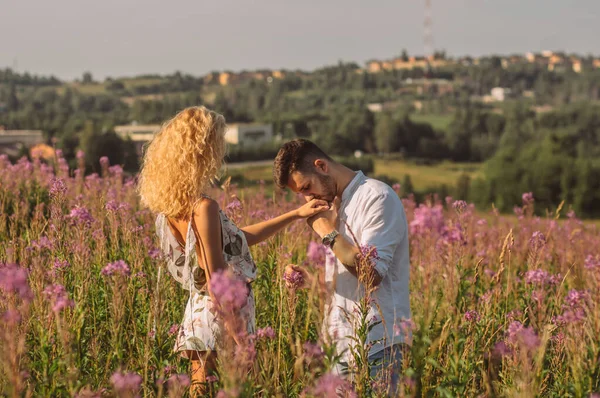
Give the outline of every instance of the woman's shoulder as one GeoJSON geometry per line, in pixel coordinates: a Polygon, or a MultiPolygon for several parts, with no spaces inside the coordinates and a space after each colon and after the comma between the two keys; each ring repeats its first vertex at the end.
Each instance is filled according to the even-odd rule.
{"type": "Polygon", "coordinates": [[[220,212],[220,207],[217,201],[209,197],[204,196],[199,200],[198,200],[194,206],[193,211],[194,218],[199,219],[214,219],[220,212]]]}

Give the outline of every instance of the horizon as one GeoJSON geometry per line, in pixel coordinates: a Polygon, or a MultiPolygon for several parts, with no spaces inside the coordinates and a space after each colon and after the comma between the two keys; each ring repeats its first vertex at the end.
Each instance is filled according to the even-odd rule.
{"type": "MultiPolygon", "coordinates": [[[[276,68],[272,67],[244,68],[234,70],[230,69],[224,69],[214,70],[201,74],[196,74],[185,72],[181,70],[175,70],[163,73],[151,72],[119,76],[105,76],[101,79],[97,78],[92,71],[84,70],[77,76],[71,79],[64,79],[54,74],[40,74],[25,70],[16,70],[11,66],[0,66],[0,69],[9,69],[13,72],[21,75],[27,73],[33,76],[50,78],[54,77],[58,79],[63,83],[72,83],[81,80],[82,75],[87,72],[91,73],[95,82],[100,83],[108,79],[118,80],[123,79],[131,79],[157,76],[162,77],[179,73],[196,77],[203,77],[214,72],[222,73],[227,72],[237,74],[237,73],[261,71],[273,71],[278,70],[282,71],[311,73],[319,69],[331,66],[336,65],[340,62],[357,64],[361,68],[365,67],[369,61],[384,61],[394,59],[400,57],[401,52],[394,55],[378,58],[373,58],[360,62],[352,60],[339,60],[333,63],[320,65],[310,69],[293,68],[276,68]]],[[[568,56],[589,57],[596,59],[600,59],[600,53],[596,54],[592,53],[579,53],[566,50],[557,50],[545,49],[537,51],[497,53],[489,53],[476,56],[468,54],[449,54],[442,49],[436,49],[435,52],[445,52],[445,59],[459,59],[469,57],[477,59],[496,56],[501,58],[512,56],[524,56],[528,53],[541,54],[547,51],[557,54],[561,53],[568,56]]],[[[424,54],[414,54],[408,53],[409,57],[424,58],[424,54]]]]}
{"type": "MultiPolygon", "coordinates": [[[[358,0],[331,0],[325,3],[311,1],[299,3],[270,0],[257,0],[251,3],[226,0],[216,3],[200,3],[184,0],[167,4],[158,0],[109,0],[99,3],[84,3],[73,0],[59,0],[53,3],[27,4],[12,2],[3,8],[4,21],[0,28],[0,37],[8,38],[0,55],[0,64],[19,72],[42,76],[55,76],[64,81],[71,81],[90,71],[95,80],[154,74],[165,75],[177,71],[199,77],[213,71],[263,69],[312,70],[341,61],[363,64],[370,59],[387,59],[406,49],[409,54],[425,54],[424,1],[381,0],[366,4],[358,0]]],[[[559,0],[506,0],[500,3],[487,0],[459,0],[444,2],[432,0],[433,49],[444,50],[453,56],[524,53],[551,50],[582,54],[600,54],[600,1],[580,0],[571,5],[559,0]]]]}

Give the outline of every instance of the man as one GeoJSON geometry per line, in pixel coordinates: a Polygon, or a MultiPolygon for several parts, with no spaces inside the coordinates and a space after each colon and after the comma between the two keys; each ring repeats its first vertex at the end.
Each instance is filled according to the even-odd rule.
{"type": "MultiPolygon", "coordinates": [[[[395,191],[382,182],[365,176],[361,171],[356,172],[334,161],[313,143],[307,140],[297,139],[284,144],[279,151],[274,163],[274,181],[281,188],[289,187],[292,191],[302,194],[308,200],[313,198],[325,200],[333,204],[330,209],[307,220],[312,229],[321,237],[323,243],[331,251],[327,257],[324,276],[326,284],[332,287],[332,297],[326,309],[325,328],[336,340],[339,353],[345,352],[341,359],[346,365],[350,360],[349,346],[354,343],[347,337],[355,334],[355,324],[347,317],[354,312],[366,288],[374,289],[372,295],[373,299],[369,315],[383,321],[374,327],[369,334],[368,342],[373,344],[369,353],[369,360],[383,359],[383,365],[371,367],[372,375],[384,366],[392,366],[392,388],[398,383],[401,355],[400,346],[409,338],[401,326],[401,321],[410,319],[409,292],[409,247],[407,221],[402,203],[395,191]],[[367,274],[369,270],[360,269],[366,263],[360,260],[360,248],[355,244],[355,239],[362,247],[369,246],[376,248],[377,257],[372,260],[373,270],[366,286],[359,282],[359,276],[367,274]]],[[[341,372],[343,367],[338,367],[337,371],[341,372]]]]}

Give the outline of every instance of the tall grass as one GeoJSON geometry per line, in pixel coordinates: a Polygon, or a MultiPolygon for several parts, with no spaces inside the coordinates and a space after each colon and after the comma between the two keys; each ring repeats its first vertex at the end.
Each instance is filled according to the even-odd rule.
{"type": "MultiPolygon", "coordinates": [[[[60,155],[52,166],[24,159],[13,165],[0,157],[0,394],[7,396],[187,396],[189,363],[172,350],[188,295],[166,273],[154,234],[154,216],[139,206],[134,179],[124,177],[120,166],[110,166],[104,158],[102,175],[83,176],[83,154],[79,170],[69,170],[60,155]]],[[[467,203],[433,199],[428,203],[418,205],[409,197],[403,199],[410,226],[411,250],[411,306],[414,319],[396,324],[397,333],[412,331],[412,347],[405,357],[399,396],[587,396],[600,390],[600,283],[600,234],[597,226],[584,224],[567,208],[542,219],[532,215],[535,200],[527,194],[515,217],[476,213],[467,203]]],[[[336,387],[344,387],[349,395],[381,396],[385,386],[371,381],[366,371],[366,334],[372,321],[365,318],[354,340],[355,378],[352,387],[329,373],[337,359],[333,340],[320,328],[326,296],[316,285],[305,291],[288,290],[281,276],[287,263],[303,264],[316,271],[324,262],[321,252],[306,252],[313,237],[308,227],[299,221],[268,242],[252,249],[260,274],[253,287],[257,303],[258,334],[249,337],[243,352],[232,350],[232,359],[246,358],[242,364],[222,356],[220,377],[210,388],[224,396],[325,396],[336,387]]],[[[230,216],[241,225],[259,221],[299,205],[299,200],[276,193],[269,194],[262,188],[245,191],[226,184],[210,193],[224,208],[238,198],[243,206],[230,216]]]]}

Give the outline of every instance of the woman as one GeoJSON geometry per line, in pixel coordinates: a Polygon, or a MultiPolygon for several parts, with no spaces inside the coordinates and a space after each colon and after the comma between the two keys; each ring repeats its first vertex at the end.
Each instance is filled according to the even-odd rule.
{"type": "MultiPolygon", "coordinates": [[[[314,200],[295,210],[269,220],[239,229],[220,209],[218,203],[204,193],[213,179],[219,175],[225,152],[225,133],[226,125],[224,117],[204,107],[191,107],[182,111],[163,125],[146,150],[140,175],[139,191],[142,203],[157,214],[156,225],[162,251],[166,256],[170,273],[190,294],[176,343],[174,348],[192,361],[192,381],[198,394],[205,393],[206,376],[215,373],[215,362],[224,329],[232,331],[215,316],[216,308],[209,281],[216,272],[227,270],[245,281],[249,288],[256,275],[256,268],[248,247],[266,240],[294,220],[308,217],[328,209],[326,201],[314,200]]],[[[239,315],[247,333],[253,333],[255,328],[254,311],[254,299],[251,289],[247,301],[239,315]]]]}

